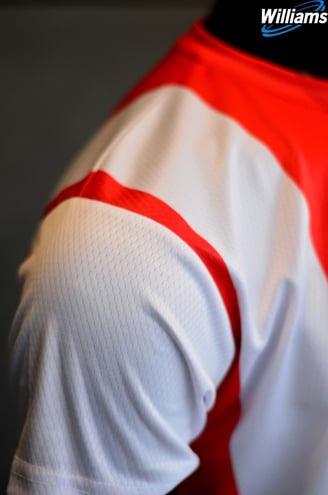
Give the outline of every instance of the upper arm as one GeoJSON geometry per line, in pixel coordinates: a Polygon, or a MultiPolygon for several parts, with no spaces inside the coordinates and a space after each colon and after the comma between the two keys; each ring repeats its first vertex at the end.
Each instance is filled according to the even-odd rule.
{"type": "Polygon", "coordinates": [[[234,349],[228,318],[219,293],[206,268],[193,250],[172,232],[153,221],[122,209],[83,199],[72,199],[60,205],[43,222],[34,252],[22,269],[26,284],[11,335],[11,360],[13,383],[16,388],[21,419],[21,429],[15,468],[19,473],[36,481],[25,493],[39,493],[36,487],[43,483],[42,493],[58,493],[47,490],[47,484],[58,488],[61,494],[88,490],[92,493],[145,494],[165,494],[197,467],[197,458],[188,445],[205,426],[207,412],[215,400],[216,388],[223,378],[232,360],[234,349]]]}

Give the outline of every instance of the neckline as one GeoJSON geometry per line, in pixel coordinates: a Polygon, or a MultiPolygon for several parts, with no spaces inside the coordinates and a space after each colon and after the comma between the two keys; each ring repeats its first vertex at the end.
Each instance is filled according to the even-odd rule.
{"type": "Polygon", "coordinates": [[[293,70],[266,60],[230,45],[211,34],[205,27],[203,18],[195,21],[190,31],[178,41],[178,47],[184,51],[205,57],[213,68],[219,61],[223,59],[227,62],[231,61],[236,67],[236,71],[241,69],[255,80],[265,85],[275,92],[285,93],[286,97],[307,100],[313,103],[313,98],[322,100],[327,106],[328,100],[328,80],[319,78],[315,76],[303,74],[293,70]]]}

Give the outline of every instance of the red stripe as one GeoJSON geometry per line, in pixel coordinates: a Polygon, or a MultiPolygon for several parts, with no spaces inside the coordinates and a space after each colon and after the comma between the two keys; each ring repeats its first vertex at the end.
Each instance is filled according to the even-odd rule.
{"type": "Polygon", "coordinates": [[[229,450],[230,438],[240,416],[239,387],[239,360],[241,340],[240,315],[237,295],[227,267],[219,254],[205,239],[198,235],[178,213],[165,203],[152,195],[144,192],[125,187],[103,171],[93,172],[85,179],[65,189],[49,205],[45,213],[49,213],[58,205],[68,199],[75,197],[81,197],[99,201],[125,209],[153,220],[170,230],[191,247],[200,258],[210,273],[221,295],[229,317],[234,338],[236,351],[232,365],[219,390],[217,402],[209,417],[208,426],[198,442],[192,446],[202,460],[202,467],[190,478],[191,484],[188,480],[180,487],[181,493],[213,495],[217,493],[223,493],[227,495],[236,495],[237,491],[234,479],[229,450]],[[220,473],[218,477],[218,466],[220,466],[220,473]]]}

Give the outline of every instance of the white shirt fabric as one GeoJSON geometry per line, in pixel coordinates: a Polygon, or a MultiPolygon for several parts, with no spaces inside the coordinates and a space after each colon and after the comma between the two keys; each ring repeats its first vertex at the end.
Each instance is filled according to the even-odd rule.
{"type": "Polygon", "coordinates": [[[198,24],[180,40],[167,61],[134,93],[103,126],[60,182],[35,240],[32,251],[19,270],[25,285],[10,337],[12,383],[16,394],[20,435],[8,488],[8,495],[71,495],[83,493],[99,495],[164,495],[181,483],[178,494],[325,495],[328,484],[327,376],[328,322],[327,259],[323,253],[320,212],[327,211],[323,193],[309,194],[320,182],[315,176],[310,185],[311,157],[321,170],[327,163],[327,129],[320,126],[328,111],[319,102],[328,101],[328,83],[299,76],[243,54],[215,40],[198,24]],[[226,425],[215,423],[216,408],[224,409],[225,397],[233,397],[234,420],[227,419],[225,461],[221,466],[220,445],[226,425]],[[291,136],[283,135],[275,109],[289,107],[296,126],[291,136]],[[318,128],[309,143],[301,141],[307,120],[316,116],[318,128]],[[211,424],[205,449],[192,446],[195,439],[205,437],[211,424]],[[181,57],[186,81],[176,76],[181,57]],[[213,91],[214,82],[220,95],[223,103],[217,103],[213,91]],[[300,108],[304,100],[308,105],[301,120],[300,108]],[[263,95],[271,94],[270,106],[263,95]],[[199,475],[204,464],[207,476],[199,475]]]}

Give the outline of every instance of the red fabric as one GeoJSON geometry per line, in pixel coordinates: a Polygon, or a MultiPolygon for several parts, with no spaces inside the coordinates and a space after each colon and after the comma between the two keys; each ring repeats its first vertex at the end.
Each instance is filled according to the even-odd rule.
{"type": "Polygon", "coordinates": [[[297,73],[249,55],[225,44],[210,35],[199,20],[195,25],[192,31],[180,39],[172,51],[123,101],[116,110],[119,111],[136,98],[146,92],[164,85],[180,85],[198,94],[209,106],[232,117],[267,146],[276,157],[284,170],[295,182],[306,198],[311,214],[311,233],[314,245],[325,272],[328,276],[328,258],[326,224],[328,212],[328,197],[326,193],[328,182],[328,157],[322,162],[322,146],[328,142],[328,127],[325,113],[321,108],[328,108],[328,82],[297,73]],[[298,144],[300,149],[294,147],[298,144]]]}

